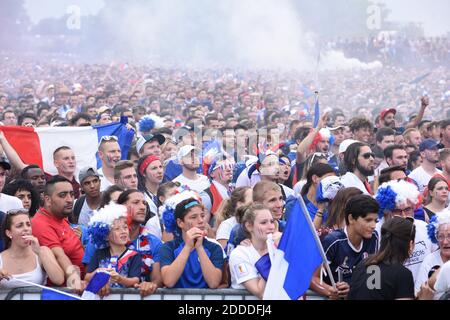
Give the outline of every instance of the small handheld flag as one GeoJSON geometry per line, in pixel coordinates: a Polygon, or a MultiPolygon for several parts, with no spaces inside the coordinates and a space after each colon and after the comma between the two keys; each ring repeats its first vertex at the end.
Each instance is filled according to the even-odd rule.
{"type": "Polygon", "coordinates": [[[94,300],[97,293],[109,282],[110,278],[110,273],[109,273],[105,271],[97,271],[91,279],[82,295],[82,298],[86,300],[94,300]]]}

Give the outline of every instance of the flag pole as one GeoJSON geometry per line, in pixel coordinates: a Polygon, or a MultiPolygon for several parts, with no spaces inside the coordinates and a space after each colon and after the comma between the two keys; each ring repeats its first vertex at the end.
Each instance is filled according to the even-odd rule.
{"type": "Polygon", "coordinates": [[[25,280],[17,278],[13,276],[14,277],[10,277],[16,281],[21,282],[30,286],[33,286],[38,287],[44,290],[47,290],[63,295],[79,300],[85,300],[79,296],[72,294],[59,290],[49,287],[38,284],[25,280]]]}
{"type": "Polygon", "coordinates": [[[298,199],[302,208],[303,213],[308,223],[308,225],[311,231],[314,236],[314,238],[322,258],[323,263],[329,276],[331,283],[334,288],[336,288],[336,284],[327,259],[320,240],[318,236],[315,228],[312,221],[305,203],[301,195],[298,198],[298,199]]]}

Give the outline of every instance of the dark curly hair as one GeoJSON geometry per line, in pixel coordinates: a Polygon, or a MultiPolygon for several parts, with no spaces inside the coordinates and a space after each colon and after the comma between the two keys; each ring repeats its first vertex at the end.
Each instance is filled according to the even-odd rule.
{"type": "Polygon", "coordinates": [[[29,191],[31,194],[31,205],[29,209],[29,212],[30,216],[34,216],[34,215],[38,209],[40,204],[40,197],[37,191],[29,181],[24,179],[18,179],[10,182],[11,183],[6,184],[2,192],[8,195],[13,196],[19,191],[26,190],[24,191],[29,191]]]}

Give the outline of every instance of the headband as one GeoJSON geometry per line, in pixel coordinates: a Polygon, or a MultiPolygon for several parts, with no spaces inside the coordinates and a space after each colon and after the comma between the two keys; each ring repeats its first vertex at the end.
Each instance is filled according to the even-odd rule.
{"type": "Polygon", "coordinates": [[[146,169],[151,163],[155,161],[160,160],[160,158],[156,156],[152,155],[150,155],[145,158],[145,159],[141,164],[139,167],[139,173],[143,176],[146,169]]]}

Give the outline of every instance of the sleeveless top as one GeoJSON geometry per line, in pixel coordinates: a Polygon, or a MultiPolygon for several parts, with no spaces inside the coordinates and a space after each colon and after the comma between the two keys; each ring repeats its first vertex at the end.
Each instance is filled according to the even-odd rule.
{"type": "MultiPolygon", "coordinates": [[[[32,271],[20,274],[13,274],[14,277],[19,279],[29,281],[41,285],[45,285],[47,277],[45,272],[42,268],[40,264],[38,256],[36,254],[36,268],[32,271]]],[[[0,281],[0,289],[11,289],[21,287],[30,286],[21,282],[12,279],[8,280],[4,279],[0,281]]],[[[3,263],[1,253],[0,256],[0,268],[3,268],[3,263]]]]}

